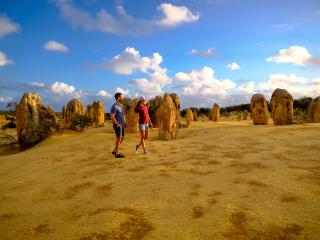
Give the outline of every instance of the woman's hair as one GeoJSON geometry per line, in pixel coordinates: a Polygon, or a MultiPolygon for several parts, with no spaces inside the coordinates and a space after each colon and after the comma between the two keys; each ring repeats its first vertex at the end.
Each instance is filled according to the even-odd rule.
{"type": "Polygon", "coordinates": [[[141,104],[142,100],[139,100],[136,106],[137,107],[141,104]]]}

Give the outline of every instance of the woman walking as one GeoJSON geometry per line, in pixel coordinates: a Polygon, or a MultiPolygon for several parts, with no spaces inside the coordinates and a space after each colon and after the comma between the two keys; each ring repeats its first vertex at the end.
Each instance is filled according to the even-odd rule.
{"type": "Polygon", "coordinates": [[[140,146],[142,146],[145,155],[146,154],[147,154],[146,146],[145,145],[145,141],[148,139],[149,135],[149,128],[152,128],[152,123],[150,119],[147,106],[145,105],[145,101],[144,97],[140,97],[138,102],[137,105],[134,110],[139,116],[139,124],[140,138],[141,136],[140,141],[138,145],[136,145],[136,153],[137,153],[140,146]]]}

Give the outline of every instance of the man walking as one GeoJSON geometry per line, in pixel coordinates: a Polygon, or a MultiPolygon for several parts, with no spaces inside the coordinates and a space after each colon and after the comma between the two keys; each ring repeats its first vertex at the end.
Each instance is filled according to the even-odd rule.
{"type": "Polygon", "coordinates": [[[116,158],[121,158],[125,157],[125,156],[119,153],[119,148],[124,139],[124,135],[125,135],[124,129],[126,125],[125,121],[124,112],[123,102],[122,95],[121,93],[116,93],[115,95],[115,99],[116,101],[112,106],[110,111],[111,119],[113,123],[113,127],[115,132],[116,137],[115,146],[113,151],[112,154],[114,154],[116,158]]]}

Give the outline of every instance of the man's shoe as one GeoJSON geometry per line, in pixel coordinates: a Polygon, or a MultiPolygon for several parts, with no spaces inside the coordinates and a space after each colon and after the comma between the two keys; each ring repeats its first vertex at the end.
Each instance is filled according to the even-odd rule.
{"type": "Polygon", "coordinates": [[[112,151],[112,154],[115,155],[117,153],[114,151],[112,151]]]}
{"type": "Polygon", "coordinates": [[[124,158],[125,156],[121,154],[115,154],[115,158],[124,158]]]}
{"type": "Polygon", "coordinates": [[[139,145],[136,145],[136,152],[135,150],[136,154],[138,153],[139,145]]]}

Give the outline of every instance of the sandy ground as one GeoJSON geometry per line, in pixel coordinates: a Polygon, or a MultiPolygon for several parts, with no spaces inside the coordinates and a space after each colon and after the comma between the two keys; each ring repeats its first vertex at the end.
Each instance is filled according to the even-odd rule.
{"type": "Polygon", "coordinates": [[[157,140],[157,129],[152,130],[148,145],[150,155],[134,154],[134,147],[138,140],[138,135],[134,134],[127,135],[121,151],[128,157],[118,161],[111,154],[114,138],[110,123],[99,129],[86,129],[82,134],[66,132],[62,135],[54,136],[30,150],[0,157],[0,239],[77,239],[81,240],[100,239],[236,239],[265,240],[320,239],[320,124],[314,124],[283,126],[254,126],[248,121],[223,121],[219,123],[207,122],[193,122],[192,129],[181,129],[178,140],[168,142],[157,140]]]}

